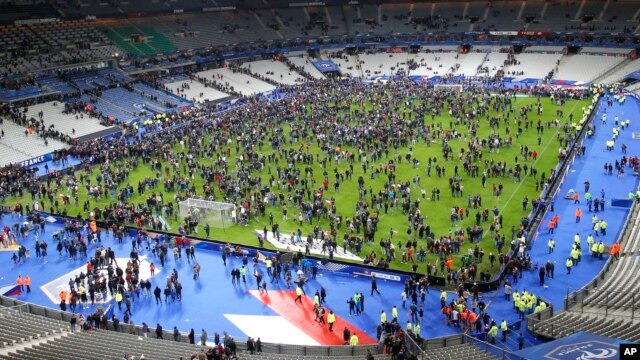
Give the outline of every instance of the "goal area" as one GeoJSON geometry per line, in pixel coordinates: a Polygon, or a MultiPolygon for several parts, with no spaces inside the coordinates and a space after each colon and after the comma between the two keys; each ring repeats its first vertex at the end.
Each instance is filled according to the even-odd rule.
{"type": "Polygon", "coordinates": [[[197,199],[190,198],[183,201],[179,202],[179,211],[181,219],[195,226],[203,227],[207,224],[211,227],[225,229],[230,227],[236,224],[236,219],[237,213],[235,204],[197,199]]]}
{"type": "Polygon", "coordinates": [[[463,85],[459,84],[435,84],[434,87],[435,90],[440,90],[453,91],[457,93],[458,94],[462,93],[463,89],[463,85]]]}

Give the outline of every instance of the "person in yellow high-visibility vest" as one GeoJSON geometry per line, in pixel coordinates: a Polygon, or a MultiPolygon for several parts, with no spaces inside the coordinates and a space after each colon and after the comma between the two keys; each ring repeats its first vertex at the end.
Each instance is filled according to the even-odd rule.
{"type": "Polygon", "coordinates": [[[408,320],[406,324],[406,330],[408,333],[411,332],[412,328],[412,323],[408,320]]]}
{"type": "Polygon", "coordinates": [[[606,228],[608,224],[607,224],[605,220],[601,220],[599,225],[600,229],[600,232],[603,234],[601,235],[606,235],[606,228]]]}
{"type": "Polygon", "coordinates": [[[508,325],[506,321],[507,320],[502,320],[501,325],[502,337],[502,341],[505,342],[506,342],[506,339],[508,331],[508,325]]]}
{"type": "Polygon", "coordinates": [[[574,246],[572,250],[570,255],[572,259],[574,266],[577,266],[579,262],[579,254],[577,248],[574,246]]]}
{"type": "Polygon", "coordinates": [[[115,296],[115,301],[117,302],[119,310],[121,310],[122,300],[123,302],[123,296],[121,292],[117,292],[115,296]]]}
{"type": "Polygon", "coordinates": [[[604,249],[605,251],[605,246],[601,240],[598,244],[598,256],[601,261],[603,259],[604,249]]]}
{"type": "Polygon", "coordinates": [[[534,313],[536,313],[542,310],[540,306],[541,305],[537,305],[534,309],[534,313]]]}
{"type": "Polygon", "coordinates": [[[296,294],[297,296],[294,302],[296,302],[300,301],[302,304],[302,297],[303,291],[301,287],[299,286],[297,286],[296,289],[296,294]]]}
{"type": "Polygon", "coordinates": [[[521,319],[525,319],[526,306],[526,302],[521,298],[520,300],[519,298],[517,305],[519,317],[521,319]]]}
{"type": "Polygon", "coordinates": [[[396,320],[397,322],[398,316],[398,311],[396,306],[394,305],[392,309],[392,316],[393,320],[396,320]]]}
{"type": "Polygon", "coordinates": [[[386,323],[387,319],[387,316],[384,310],[382,310],[381,313],[380,317],[380,321],[382,324],[386,323]]]}
{"type": "Polygon", "coordinates": [[[350,338],[349,343],[352,346],[357,346],[359,344],[359,340],[356,334],[357,333],[353,333],[350,338]]]}
{"type": "Polygon", "coordinates": [[[498,332],[498,328],[496,324],[494,323],[491,327],[488,333],[490,343],[495,344],[495,339],[497,336],[498,332]]]}
{"type": "Polygon", "coordinates": [[[270,276],[272,276],[272,260],[268,258],[266,258],[264,262],[267,270],[267,274],[270,276]]]}
{"type": "Polygon", "coordinates": [[[336,320],[335,313],[334,315],[333,311],[330,311],[328,315],[327,316],[327,321],[329,325],[329,331],[331,331],[332,333],[333,326],[336,320]]]}

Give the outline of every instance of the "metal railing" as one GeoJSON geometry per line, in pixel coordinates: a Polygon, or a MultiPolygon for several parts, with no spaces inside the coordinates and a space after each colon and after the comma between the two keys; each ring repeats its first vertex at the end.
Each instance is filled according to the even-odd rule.
{"type": "Polygon", "coordinates": [[[508,350],[478,339],[474,337],[465,334],[463,339],[465,344],[468,344],[476,348],[486,352],[500,359],[526,360],[526,359],[514,354],[508,350]]]}
{"type": "MultiPolygon", "coordinates": [[[[262,343],[262,352],[266,354],[296,355],[299,356],[333,357],[340,356],[366,356],[369,349],[373,354],[377,354],[381,353],[381,348],[377,345],[361,345],[357,346],[343,345],[327,346],[305,345],[275,344],[273,343],[262,343]]],[[[246,351],[246,339],[242,340],[238,340],[238,338],[234,338],[236,341],[237,351],[246,351]]]]}
{"type": "MultiPolygon", "coordinates": [[[[620,264],[610,255],[603,268],[591,281],[579,289],[568,288],[564,301],[564,310],[576,313],[593,314],[609,317],[619,317],[631,320],[637,319],[635,315],[640,306],[636,304],[636,294],[623,291],[607,290],[605,285],[603,284],[610,275],[609,272],[620,264]],[[630,297],[631,302],[625,301],[628,305],[620,306],[620,298],[630,297]],[[597,298],[591,299],[593,296],[604,292],[604,298],[597,298]],[[612,311],[618,311],[618,314],[613,314],[612,311]]],[[[579,329],[546,321],[554,315],[553,310],[544,310],[527,317],[527,330],[541,336],[554,338],[568,335],[579,331],[579,329]]],[[[640,205],[634,203],[627,216],[623,230],[618,235],[617,241],[624,245],[633,233],[634,227],[637,226],[636,221],[632,221],[633,216],[637,216],[640,205]]]]}
{"type": "Polygon", "coordinates": [[[553,323],[544,320],[548,319],[538,319],[534,317],[528,317],[527,320],[527,330],[532,333],[541,336],[548,338],[554,338],[564,337],[580,331],[574,327],[570,327],[553,323]]]}
{"type": "MultiPolygon", "coordinates": [[[[608,277],[610,271],[620,264],[613,256],[609,256],[602,270],[588,283],[581,288],[576,290],[568,287],[564,302],[564,309],[566,310],[583,312],[596,311],[596,309],[585,309],[586,305],[599,307],[596,313],[600,314],[609,315],[609,310],[624,310],[631,311],[631,318],[634,319],[636,310],[638,307],[635,302],[636,296],[632,293],[633,301],[627,306],[618,306],[616,302],[611,302],[612,299],[611,294],[624,296],[629,294],[623,291],[603,289],[601,285],[605,282],[608,277]],[[604,301],[600,300],[594,302],[588,301],[589,297],[604,290],[606,293],[604,301]]],[[[628,213],[623,230],[618,235],[617,242],[623,245],[629,241],[635,227],[638,226],[637,221],[631,221],[632,217],[637,215],[640,208],[639,204],[635,202],[628,213]]],[[[621,256],[629,256],[624,254],[621,256]]]]}
{"type": "Polygon", "coordinates": [[[545,302],[548,306],[543,310],[534,313],[527,316],[526,321],[527,331],[534,334],[538,334],[536,331],[536,325],[549,319],[553,317],[554,311],[553,304],[545,300],[540,298],[540,300],[545,302]]]}
{"type": "Polygon", "coordinates": [[[0,317],[3,316],[9,316],[19,314],[25,312],[29,312],[28,310],[29,308],[27,304],[17,304],[19,305],[15,305],[7,307],[0,307],[0,317]]]}
{"type": "Polygon", "coordinates": [[[429,351],[467,344],[485,352],[499,359],[504,359],[525,360],[508,350],[478,339],[474,337],[464,334],[460,334],[436,338],[430,339],[421,339],[420,344],[408,334],[404,332],[404,340],[407,350],[421,360],[430,359],[429,351]]]}
{"type": "Polygon", "coordinates": [[[638,319],[636,316],[637,310],[640,310],[640,305],[636,304],[636,299],[640,300],[636,294],[632,292],[615,290],[583,288],[569,294],[565,299],[565,308],[569,311],[578,313],[603,315],[607,317],[623,317],[627,319],[634,320],[638,319]],[[589,300],[592,296],[603,293],[602,297],[593,300],[589,300]],[[624,304],[621,306],[621,299],[624,299],[624,304]]]}
{"type": "Polygon", "coordinates": [[[405,346],[406,346],[408,352],[415,355],[418,359],[423,360],[425,360],[427,357],[424,350],[422,348],[407,332],[404,332],[403,334],[405,346]]]}

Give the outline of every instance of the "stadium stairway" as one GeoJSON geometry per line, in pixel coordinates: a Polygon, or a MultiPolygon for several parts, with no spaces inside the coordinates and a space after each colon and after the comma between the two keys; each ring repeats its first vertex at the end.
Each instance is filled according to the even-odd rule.
{"type": "MultiPolygon", "coordinates": [[[[136,35],[145,35],[143,33],[132,26],[124,26],[120,27],[112,27],[113,31],[121,37],[126,40],[126,39],[136,35]]],[[[151,55],[155,54],[155,50],[144,42],[132,42],[132,45],[136,47],[140,50],[146,55],[151,55]]]]}
{"type": "Polygon", "coordinates": [[[172,42],[168,38],[152,27],[123,26],[119,27],[107,27],[102,29],[105,35],[110,38],[113,42],[124,50],[133,55],[153,55],[159,53],[164,53],[173,52],[176,48],[172,42]],[[140,35],[145,38],[145,42],[138,42],[126,41],[136,35],[140,35]]]}
{"type": "Polygon", "coordinates": [[[168,53],[172,52],[176,50],[176,48],[170,40],[161,33],[154,28],[146,26],[148,27],[138,27],[148,39],[148,45],[149,45],[157,50],[156,53],[168,53]]]}
{"type": "Polygon", "coordinates": [[[123,50],[131,55],[137,56],[144,55],[144,52],[139,49],[135,46],[130,43],[131,42],[126,41],[117,33],[113,29],[109,28],[102,28],[103,33],[115,44],[123,50]]]}

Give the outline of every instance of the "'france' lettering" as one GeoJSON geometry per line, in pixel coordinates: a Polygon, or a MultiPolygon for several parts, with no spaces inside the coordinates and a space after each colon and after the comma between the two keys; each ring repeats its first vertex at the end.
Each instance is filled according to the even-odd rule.
{"type": "Polygon", "coordinates": [[[23,167],[25,167],[37,164],[45,161],[45,156],[40,156],[24,161],[23,161],[19,164],[23,167]]]}

